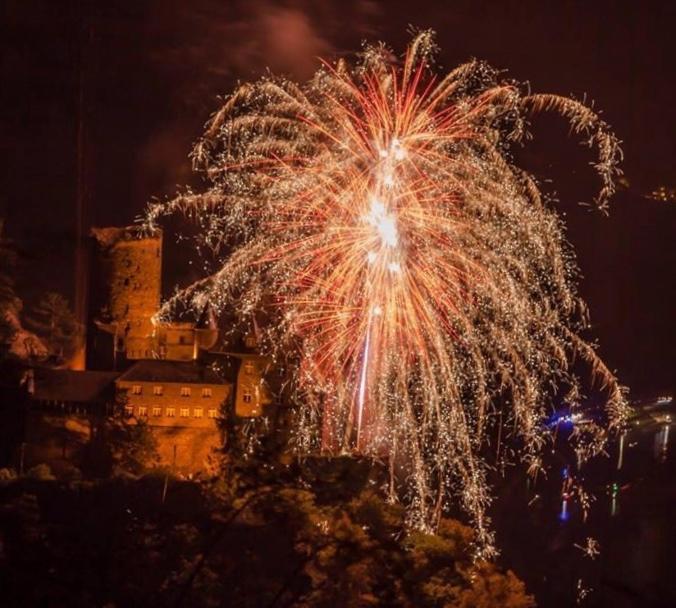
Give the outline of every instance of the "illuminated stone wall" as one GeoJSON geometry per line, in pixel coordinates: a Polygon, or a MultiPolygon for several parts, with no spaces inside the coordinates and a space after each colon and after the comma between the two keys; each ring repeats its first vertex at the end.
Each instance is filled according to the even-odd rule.
{"type": "Polygon", "coordinates": [[[228,384],[209,384],[201,385],[182,383],[131,381],[120,380],[116,383],[118,391],[126,396],[127,415],[135,419],[145,419],[157,441],[157,449],[163,466],[168,466],[177,473],[188,474],[207,470],[213,450],[222,446],[223,439],[219,424],[223,406],[230,398],[232,387],[228,384]]]}
{"type": "Polygon", "coordinates": [[[159,310],[161,295],[162,241],[161,231],[151,235],[143,234],[137,227],[92,229],[92,233],[97,243],[97,261],[96,272],[102,275],[95,278],[104,294],[103,300],[107,311],[99,311],[100,318],[114,334],[117,352],[124,351],[128,359],[148,358],[153,356],[153,317],[159,310]]]}

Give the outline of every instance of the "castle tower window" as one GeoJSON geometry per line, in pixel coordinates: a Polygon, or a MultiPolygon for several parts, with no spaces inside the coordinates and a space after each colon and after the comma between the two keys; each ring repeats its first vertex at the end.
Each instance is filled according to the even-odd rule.
{"type": "Polygon", "coordinates": [[[193,413],[195,418],[202,418],[203,416],[203,409],[201,408],[195,408],[193,413]]]}
{"type": "Polygon", "coordinates": [[[244,370],[246,374],[250,375],[254,373],[254,365],[252,361],[246,361],[244,365],[244,370]]]}
{"type": "Polygon", "coordinates": [[[211,418],[216,418],[217,416],[217,410],[213,408],[209,409],[208,410],[208,417],[211,418]]]}
{"type": "Polygon", "coordinates": [[[142,386],[140,385],[133,385],[132,388],[131,393],[134,395],[141,395],[142,393],[142,386]]]}
{"type": "Polygon", "coordinates": [[[166,408],[166,416],[169,417],[175,417],[175,408],[171,407],[167,407],[169,408],[166,408]]]}
{"type": "Polygon", "coordinates": [[[180,394],[183,397],[190,397],[191,395],[191,388],[189,387],[181,387],[180,394]]]}
{"type": "Polygon", "coordinates": [[[180,416],[183,417],[189,417],[190,413],[190,409],[188,408],[180,408],[180,416]]]}
{"type": "Polygon", "coordinates": [[[153,407],[152,409],[152,413],[153,417],[160,417],[162,414],[162,408],[160,407],[153,407]]]}
{"type": "Polygon", "coordinates": [[[130,405],[126,405],[124,409],[125,416],[130,417],[133,415],[133,406],[130,405]]]}
{"type": "Polygon", "coordinates": [[[162,396],[163,394],[163,386],[154,386],[153,389],[153,394],[156,396],[162,396]]]}
{"type": "Polygon", "coordinates": [[[252,401],[253,396],[250,390],[251,389],[244,389],[243,396],[243,402],[246,403],[251,403],[252,401]]]}
{"type": "Polygon", "coordinates": [[[203,398],[208,398],[212,397],[212,389],[209,387],[205,387],[203,388],[202,389],[202,393],[201,393],[203,398]]]}
{"type": "Polygon", "coordinates": [[[244,341],[247,348],[255,348],[257,345],[257,340],[255,335],[250,334],[246,336],[244,341]]]}
{"type": "Polygon", "coordinates": [[[147,417],[148,414],[146,406],[139,406],[138,411],[138,416],[141,417],[147,417]]]}

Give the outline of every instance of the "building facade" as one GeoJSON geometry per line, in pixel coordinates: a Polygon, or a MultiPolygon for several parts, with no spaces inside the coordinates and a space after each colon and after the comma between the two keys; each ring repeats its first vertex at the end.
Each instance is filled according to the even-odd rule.
{"type": "Polygon", "coordinates": [[[223,435],[220,423],[233,392],[232,384],[224,380],[210,368],[192,361],[144,360],[138,362],[118,377],[115,383],[117,394],[123,396],[125,413],[130,419],[141,420],[148,424],[157,440],[158,452],[162,465],[168,466],[178,472],[189,473],[207,469],[212,452],[223,445],[223,435]]]}

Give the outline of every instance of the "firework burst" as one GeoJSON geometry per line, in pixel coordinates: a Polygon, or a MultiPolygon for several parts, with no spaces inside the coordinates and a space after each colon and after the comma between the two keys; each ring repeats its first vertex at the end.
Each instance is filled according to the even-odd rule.
{"type": "MultiPolygon", "coordinates": [[[[271,76],[239,88],[224,102],[193,151],[193,162],[211,185],[202,193],[185,192],[173,200],[150,207],[146,221],[151,228],[166,214],[184,213],[199,223],[199,246],[208,246],[219,267],[166,303],[166,312],[178,301],[263,315],[264,348],[294,379],[299,415],[295,441],[301,449],[359,453],[387,461],[407,492],[413,525],[432,526],[453,496],[472,517],[480,548],[491,549],[491,532],[484,512],[488,503],[484,449],[497,416],[521,441],[525,461],[536,472],[548,433],[542,423],[554,392],[566,390],[572,404],[579,398],[580,384],[570,366],[576,355],[585,359],[607,392],[606,414],[611,428],[624,420],[623,390],[579,333],[586,325],[586,309],[574,291],[575,268],[558,216],[542,198],[536,182],[512,163],[509,149],[527,137],[527,117],[535,111],[554,110],[568,119],[574,131],[597,150],[601,187],[596,204],[605,211],[620,154],[616,139],[592,109],[566,97],[527,94],[518,84],[499,80],[497,72],[482,62],[472,61],[439,78],[433,69],[434,41],[429,31],[415,37],[401,63],[382,45],[367,47],[356,63],[325,64],[305,86],[271,76]]],[[[575,441],[581,460],[602,449],[606,430],[592,423],[575,441]]]]}

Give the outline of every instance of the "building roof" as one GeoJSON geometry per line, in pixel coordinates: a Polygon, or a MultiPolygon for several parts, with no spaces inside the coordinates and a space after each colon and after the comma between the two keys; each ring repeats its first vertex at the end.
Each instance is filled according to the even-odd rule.
{"type": "Polygon", "coordinates": [[[43,401],[75,402],[82,403],[96,402],[111,396],[110,392],[114,381],[120,372],[82,371],[42,368],[34,368],[34,387],[33,399],[43,401]]]}
{"type": "Polygon", "coordinates": [[[156,382],[190,384],[207,384],[218,385],[227,384],[227,381],[223,379],[212,369],[193,361],[144,360],[136,363],[128,370],[119,377],[119,381],[135,382],[156,382]]]}

